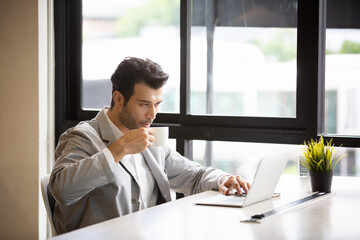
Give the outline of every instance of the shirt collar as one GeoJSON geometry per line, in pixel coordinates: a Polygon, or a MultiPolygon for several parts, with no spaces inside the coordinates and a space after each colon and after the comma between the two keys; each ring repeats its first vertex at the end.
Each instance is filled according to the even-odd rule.
{"type": "Polygon", "coordinates": [[[105,108],[105,115],[111,129],[111,130],[114,134],[116,139],[117,139],[123,136],[123,134],[111,120],[111,119],[108,117],[107,112],[109,109],[110,108],[105,108]]]}

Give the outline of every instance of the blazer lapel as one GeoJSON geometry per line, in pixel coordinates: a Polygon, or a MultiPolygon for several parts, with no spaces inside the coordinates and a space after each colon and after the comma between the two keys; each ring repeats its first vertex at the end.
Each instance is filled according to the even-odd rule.
{"type": "Polygon", "coordinates": [[[132,155],[127,155],[118,163],[123,167],[131,174],[133,178],[139,186],[140,186],[138,181],[137,178],[136,172],[133,166],[131,161],[133,161],[132,157],[130,156],[132,155]]]}
{"type": "Polygon", "coordinates": [[[142,154],[144,158],[147,162],[149,167],[152,172],[155,179],[162,194],[162,195],[166,201],[171,201],[170,188],[169,182],[167,177],[165,173],[160,167],[157,161],[156,161],[154,157],[148,149],[146,149],[142,154]]]}

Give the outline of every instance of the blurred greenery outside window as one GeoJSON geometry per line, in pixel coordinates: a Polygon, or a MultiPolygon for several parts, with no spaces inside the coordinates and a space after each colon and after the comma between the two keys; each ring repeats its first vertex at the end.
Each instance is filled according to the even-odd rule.
{"type": "Polygon", "coordinates": [[[111,84],[110,79],[117,66],[125,57],[132,56],[144,58],[148,58],[160,64],[163,68],[170,76],[169,80],[163,89],[164,102],[161,106],[161,112],[179,113],[179,82],[180,75],[179,71],[180,59],[180,1],[176,0],[140,0],[136,1],[114,0],[83,0],[83,38],[82,57],[83,67],[82,108],[86,110],[95,109],[99,109],[110,104],[111,96],[111,84]]]}
{"type": "MultiPolygon", "coordinates": [[[[229,116],[251,116],[296,117],[296,61],[297,33],[296,28],[286,28],[226,26],[215,26],[214,37],[213,87],[211,113],[207,109],[208,100],[207,93],[207,74],[206,31],[205,27],[191,25],[190,112],[195,115],[211,114],[229,116]]],[[[137,56],[151,59],[157,62],[170,74],[170,78],[163,91],[164,100],[160,113],[179,113],[180,53],[180,0],[142,0],[136,1],[114,0],[83,0],[83,78],[82,105],[83,109],[99,109],[110,104],[111,94],[110,77],[121,60],[128,56],[137,56]]],[[[325,133],[352,135],[360,135],[360,29],[327,29],[325,88],[325,133]]],[[[358,175],[359,154],[357,149],[349,149],[347,160],[339,168],[338,173],[342,175],[358,175]]],[[[243,158],[228,158],[214,154],[212,164],[232,173],[243,162],[243,158]]],[[[205,149],[205,141],[193,141],[194,161],[202,162],[205,149]]],[[[289,162],[286,172],[293,173],[297,166],[289,162]]],[[[245,147],[243,154],[251,155],[257,149],[245,147]]],[[[211,150],[222,149],[222,143],[213,142],[211,150]]],[[[233,150],[238,148],[237,143],[225,143],[229,146],[233,144],[233,150]]],[[[229,155],[238,156],[234,151],[229,155]]],[[[175,147],[174,139],[171,144],[175,147]]]]}

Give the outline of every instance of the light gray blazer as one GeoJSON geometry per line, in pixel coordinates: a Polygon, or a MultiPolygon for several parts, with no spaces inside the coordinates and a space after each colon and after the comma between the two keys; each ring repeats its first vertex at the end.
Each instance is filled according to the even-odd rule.
{"type": "MultiPolygon", "coordinates": [[[[81,123],[62,134],[55,152],[56,162],[50,177],[49,188],[56,201],[53,217],[54,224],[58,233],[63,233],[113,218],[125,215],[139,210],[139,185],[135,177],[135,170],[130,162],[130,158],[123,159],[111,168],[102,150],[116,140],[105,114],[104,108],[94,119],[81,123]]],[[[152,172],[157,184],[159,191],[158,203],[171,201],[170,188],[188,195],[212,189],[218,189],[218,179],[228,173],[209,167],[204,167],[182,156],[168,147],[151,147],[142,153],[152,172]]]]}

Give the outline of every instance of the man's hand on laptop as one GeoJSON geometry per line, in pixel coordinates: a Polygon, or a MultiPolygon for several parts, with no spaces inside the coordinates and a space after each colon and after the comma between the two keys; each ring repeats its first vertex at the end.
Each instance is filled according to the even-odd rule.
{"type": "Polygon", "coordinates": [[[238,194],[242,195],[243,193],[247,193],[249,188],[250,188],[250,183],[248,182],[243,178],[238,175],[234,176],[224,176],[220,181],[219,191],[223,194],[226,195],[230,194],[231,191],[235,192],[238,194]]]}

